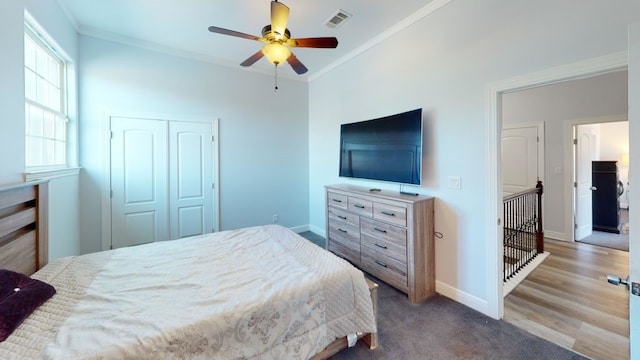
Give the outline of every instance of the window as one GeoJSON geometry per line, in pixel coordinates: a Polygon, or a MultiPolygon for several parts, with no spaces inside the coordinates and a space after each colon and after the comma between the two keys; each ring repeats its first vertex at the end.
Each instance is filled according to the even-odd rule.
{"type": "Polygon", "coordinates": [[[30,170],[63,168],[67,166],[67,128],[68,118],[66,108],[66,88],[65,80],[66,64],[30,27],[26,25],[24,38],[25,100],[25,167],[30,170]]]}

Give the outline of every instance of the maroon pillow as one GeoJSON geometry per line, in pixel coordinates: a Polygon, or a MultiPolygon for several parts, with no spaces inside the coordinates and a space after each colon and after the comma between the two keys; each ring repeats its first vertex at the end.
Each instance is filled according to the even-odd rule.
{"type": "Polygon", "coordinates": [[[34,310],[45,302],[56,293],[55,287],[39,280],[33,279],[25,275],[8,270],[0,269],[0,342],[4,341],[34,310]]]}

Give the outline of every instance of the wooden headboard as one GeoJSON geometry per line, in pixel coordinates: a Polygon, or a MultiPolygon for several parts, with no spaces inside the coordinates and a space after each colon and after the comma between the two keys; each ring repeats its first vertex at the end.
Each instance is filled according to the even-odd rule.
{"type": "Polygon", "coordinates": [[[38,181],[0,187],[0,268],[12,270],[28,275],[32,274],[48,263],[48,181],[38,181]]]}

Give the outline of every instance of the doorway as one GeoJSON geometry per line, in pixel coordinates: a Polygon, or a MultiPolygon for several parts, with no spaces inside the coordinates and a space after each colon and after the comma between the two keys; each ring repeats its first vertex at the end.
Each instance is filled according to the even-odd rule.
{"type": "Polygon", "coordinates": [[[628,218],[629,200],[628,196],[629,186],[629,126],[626,114],[608,117],[573,120],[566,124],[570,129],[573,158],[572,166],[574,170],[572,198],[573,224],[567,231],[574,230],[570,240],[625,251],[629,250],[628,218]]]}
{"type": "MultiPolygon", "coordinates": [[[[550,129],[551,126],[548,127],[549,130],[547,139],[550,141],[546,144],[547,162],[547,169],[548,173],[545,190],[545,195],[547,203],[552,202],[552,208],[555,208],[556,212],[546,211],[545,217],[546,221],[545,230],[545,234],[549,234],[554,237],[563,241],[560,241],[554,251],[563,254],[569,252],[567,242],[573,242],[573,226],[574,212],[570,213],[568,217],[563,213],[567,209],[572,210],[573,190],[573,173],[574,165],[573,160],[567,164],[563,159],[567,155],[571,160],[574,154],[570,145],[558,145],[561,143],[571,144],[573,137],[564,134],[574,134],[570,131],[568,132],[564,131],[563,127],[569,117],[560,117],[560,128],[550,129]],[[564,231],[566,223],[571,227],[571,231],[564,231]],[[555,226],[552,231],[547,231],[547,226],[555,226]],[[568,146],[569,151],[563,151],[564,146],[568,146]],[[554,185],[554,180],[556,181],[555,188],[549,184],[554,185]],[[568,187],[563,191],[561,190],[565,187],[565,183],[568,187]],[[555,205],[552,201],[556,200],[555,205]]],[[[547,319],[545,315],[552,312],[550,309],[564,309],[569,312],[575,314],[580,306],[580,302],[574,299],[579,299],[580,295],[576,295],[569,300],[563,303],[562,300],[554,303],[553,300],[558,298],[553,291],[546,293],[544,289],[548,287],[542,283],[537,281],[542,277],[537,277],[539,279],[529,283],[530,286],[525,290],[520,291],[520,300],[523,299],[522,291],[526,292],[524,297],[528,296],[532,298],[534,294],[538,295],[543,294],[542,298],[552,302],[547,309],[543,304],[548,302],[539,301],[532,305],[536,310],[529,309],[527,314],[517,317],[515,321],[522,325],[529,322],[534,318],[543,319],[547,319]],[[571,304],[567,306],[564,305],[571,304]]],[[[559,339],[566,340],[570,338],[565,336],[566,334],[557,329],[548,328],[544,327],[544,331],[548,331],[547,336],[543,333],[535,332],[539,335],[548,338],[552,341],[559,339]]],[[[593,290],[602,288],[603,293],[606,292],[619,290],[614,288],[608,289],[606,283],[603,283],[602,278],[606,278],[606,274],[602,274],[594,275],[593,284],[591,284],[593,290]]],[[[565,280],[553,278],[558,272],[562,272],[567,269],[564,269],[560,266],[553,267],[545,266],[543,277],[549,279],[555,279],[560,282],[565,280]]],[[[576,256],[579,258],[576,264],[581,264],[576,266],[588,265],[590,261],[594,261],[589,252],[579,252],[576,256]]],[[[566,264],[567,259],[559,258],[556,255],[551,261],[558,264],[566,264]]],[[[601,73],[594,73],[576,80],[582,80],[607,74],[601,73]]],[[[504,100],[505,91],[496,93],[501,98],[496,100],[496,104],[501,104],[504,100]]],[[[545,85],[553,85],[558,82],[550,81],[535,88],[539,90],[545,85]]],[[[622,295],[620,307],[625,308],[627,300],[622,295]]],[[[504,120],[505,111],[502,111],[498,120],[498,124],[504,120]]],[[[533,320],[535,328],[536,325],[540,331],[545,324],[536,323],[533,320]]],[[[591,151],[589,147],[582,148],[583,154],[587,154],[591,151]]],[[[619,270],[623,273],[628,270],[610,269],[611,273],[619,270]]],[[[558,102],[571,102],[561,98],[557,98],[558,102]]],[[[585,328],[589,327],[589,319],[584,322],[585,328]]],[[[574,80],[563,80],[563,84],[569,83],[574,80]]],[[[613,299],[603,294],[602,299],[613,299]]],[[[510,309],[513,309],[513,302],[509,300],[510,309]]],[[[510,312],[511,320],[514,320],[513,313],[510,312]]],[[[514,92],[526,89],[517,89],[511,91],[514,92]]],[[[628,347],[628,334],[625,347],[628,347]]],[[[569,341],[581,341],[574,338],[569,341]]],[[[591,170],[584,171],[590,175],[591,170]]],[[[590,163],[592,157],[587,157],[590,163]]],[[[549,321],[547,324],[552,324],[553,321],[549,321]]],[[[571,320],[571,317],[567,317],[568,321],[571,320]]],[[[586,143],[591,145],[591,141],[586,143]]],[[[587,269],[591,274],[591,269],[587,269]]],[[[623,327],[628,329],[628,325],[623,327]]],[[[551,121],[545,124],[551,124],[551,121]]],[[[504,307],[500,310],[504,311],[504,307]]],[[[573,348],[571,345],[567,347],[573,348]]],[[[503,163],[501,167],[505,166],[503,163]]]]}

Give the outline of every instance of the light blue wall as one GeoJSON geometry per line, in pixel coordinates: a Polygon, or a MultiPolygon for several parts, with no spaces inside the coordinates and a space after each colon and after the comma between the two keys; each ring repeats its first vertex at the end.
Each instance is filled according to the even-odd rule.
{"type": "MultiPolygon", "coordinates": [[[[51,38],[46,40],[53,40],[57,49],[66,55],[72,67],[77,58],[77,36],[76,31],[53,1],[24,0],[26,1],[3,1],[0,13],[0,44],[2,51],[0,58],[0,107],[2,114],[0,121],[0,185],[23,182],[25,138],[24,111],[24,32],[25,10],[29,13],[37,28],[44,30],[51,38]]],[[[79,254],[78,197],[78,177],[73,175],[50,180],[49,213],[49,259],[79,254]]],[[[74,81],[73,75],[70,79],[73,89],[74,81]]],[[[71,113],[75,114],[73,103],[71,113]]]]}
{"type": "Polygon", "coordinates": [[[525,0],[499,1],[454,0],[439,10],[328,73],[312,81],[309,92],[310,196],[311,226],[318,231],[325,228],[323,185],[341,182],[357,183],[398,190],[396,185],[351,181],[338,178],[339,125],[420,107],[424,109],[423,185],[415,191],[436,196],[435,229],[445,236],[436,240],[436,274],[437,288],[482,311],[486,311],[490,297],[488,286],[494,264],[487,264],[488,254],[497,252],[486,237],[488,226],[484,212],[487,207],[488,178],[487,157],[489,150],[487,116],[488,101],[485,97],[486,86],[493,82],[582,60],[623,51],[627,49],[627,24],[640,19],[640,2],[633,0],[606,2],[595,0],[544,0],[533,2],[525,0]],[[462,190],[448,188],[448,176],[462,176],[462,190]]]}
{"type": "Polygon", "coordinates": [[[0,11],[0,45],[2,49],[2,56],[0,56],[0,111],[1,116],[0,123],[0,184],[8,184],[21,181],[24,168],[24,84],[24,17],[24,7],[21,1],[7,1],[2,3],[2,11],[0,11]]]}
{"type": "Polygon", "coordinates": [[[273,77],[242,70],[164,54],[86,36],[80,36],[80,123],[82,176],[81,181],[81,233],[83,253],[101,250],[101,189],[105,185],[103,155],[105,116],[147,114],[171,118],[219,118],[220,174],[220,225],[223,230],[271,223],[273,214],[279,214],[279,223],[288,227],[308,226],[308,85],[304,82],[280,78],[278,93],[273,90],[273,77]]]}

